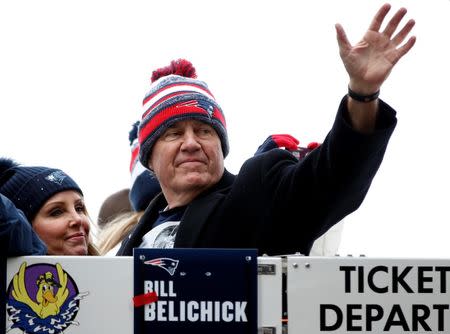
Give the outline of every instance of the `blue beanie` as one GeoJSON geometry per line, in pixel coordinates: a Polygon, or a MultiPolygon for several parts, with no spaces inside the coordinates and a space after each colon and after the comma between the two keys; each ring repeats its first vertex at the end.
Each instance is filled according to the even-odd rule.
{"type": "Polygon", "coordinates": [[[161,188],[158,181],[153,173],[146,169],[144,169],[134,180],[130,189],[129,195],[129,199],[132,206],[133,210],[138,211],[144,211],[147,207],[152,199],[161,192],[161,188]]]}
{"type": "Polygon", "coordinates": [[[22,210],[30,224],[40,209],[50,197],[60,192],[68,190],[73,190],[83,195],[82,191],[72,178],[71,178],[61,170],[47,167],[27,167],[21,166],[9,159],[0,158],[0,193],[9,198],[18,209],[22,210]]]}

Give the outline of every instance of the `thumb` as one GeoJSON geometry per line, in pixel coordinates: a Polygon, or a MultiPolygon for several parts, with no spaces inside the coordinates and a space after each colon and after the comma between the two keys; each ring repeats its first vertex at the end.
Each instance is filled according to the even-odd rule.
{"type": "Polygon", "coordinates": [[[344,30],[344,29],[341,24],[337,23],[338,24],[335,24],[336,33],[338,45],[341,53],[343,52],[346,53],[350,50],[352,46],[351,45],[344,30]]]}

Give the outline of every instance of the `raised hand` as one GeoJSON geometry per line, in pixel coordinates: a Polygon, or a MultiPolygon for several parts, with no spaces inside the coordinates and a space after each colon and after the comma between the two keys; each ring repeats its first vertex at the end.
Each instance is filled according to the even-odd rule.
{"type": "Polygon", "coordinates": [[[416,40],[415,36],[411,36],[403,45],[401,45],[416,23],[412,18],[393,36],[403,18],[408,10],[401,8],[395,13],[382,32],[380,30],[382,24],[391,7],[389,4],[384,4],[377,12],[362,40],[353,46],[350,44],[343,28],[340,24],[336,24],[337,37],[341,58],[348,73],[350,78],[349,87],[354,91],[362,95],[369,95],[378,91],[385,80],[386,80],[395,64],[412,48],[416,40]]]}

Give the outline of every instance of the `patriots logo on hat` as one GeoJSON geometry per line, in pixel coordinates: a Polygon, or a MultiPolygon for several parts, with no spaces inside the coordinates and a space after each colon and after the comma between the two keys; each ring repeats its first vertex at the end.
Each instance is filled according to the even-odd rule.
{"type": "Polygon", "coordinates": [[[174,259],[168,258],[158,258],[143,262],[146,264],[159,267],[165,270],[172,276],[173,276],[178,265],[179,261],[174,259]]]}
{"type": "Polygon", "coordinates": [[[180,103],[176,105],[176,108],[189,107],[195,107],[200,108],[205,111],[208,115],[209,118],[212,118],[214,113],[214,106],[210,101],[198,98],[198,99],[191,100],[183,102],[180,103]]]}
{"type": "Polygon", "coordinates": [[[64,172],[60,171],[55,171],[44,178],[47,180],[53,182],[59,185],[61,185],[63,181],[66,177],[67,176],[64,172]]]}
{"type": "Polygon", "coordinates": [[[208,115],[210,118],[213,117],[214,107],[209,101],[205,101],[200,99],[196,102],[198,102],[198,106],[203,109],[208,113],[208,115]]]}

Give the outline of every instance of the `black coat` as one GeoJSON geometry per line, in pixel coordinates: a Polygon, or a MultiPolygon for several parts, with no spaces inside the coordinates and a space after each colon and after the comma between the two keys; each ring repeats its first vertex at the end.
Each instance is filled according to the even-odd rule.
{"type": "MultiPolygon", "coordinates": [[[[360,206],[381,163],[390,137],[396,125],[395,111],[380,100],[376,130],[370,135],[362,134],[353,130],[347,121],[346,98],[341,103],[333,126],[322,145],[315,149],[303,160],[299,162],[288,151],[275,149],[249,159],[243,165],[238,175],[234,176],[226,171],[218,184],[199,196],[188,205],[179,226],[174,246],[178,248],[258,248],[259,254],[278,255],[298,252],[308,255],[314,241],[331,227],[360,206]]],[[[158,212],[167,205],[162,193],[151,202],[137,226],[123,242],[117,255],[132,255],[132,249],[140,245],[143,237],[149,230],[159,214],[158,212]]]]}

